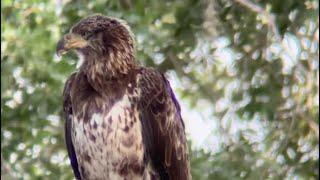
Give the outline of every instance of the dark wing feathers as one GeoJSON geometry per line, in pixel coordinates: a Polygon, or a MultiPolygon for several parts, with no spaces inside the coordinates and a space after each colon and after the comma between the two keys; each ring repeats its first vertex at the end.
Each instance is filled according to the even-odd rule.
{"type": "Polygon", "coordinates": [[[163,75],[152,69],[143,69],[140,81],[140,86],[142,90],[142,106],[143,110],[141,120],[142,122],[144,142],[146,146],[146,153],[151,159],[154,167],[160,175],[161,179],[184,180],[191,179],[188,157],[188,149],[184,129],[184,124],[181,117],[179,105],[167,79],[163,75]]]}
{"type": "Polygon", "coordinates": [[[73,169],[74,174],[76,178],[77,179],[81,179],[80,172],[79,172],[77,159],[73,144],[71,135],[72,129],[72,114],[73,116],[71,101],[70,92],[72,83],[73,83],[76,74],[72,74],[65,84],[64,90],[63,93],[63,108],[65,119],[65,139],[68,153],[71,165],[73,169]]]}

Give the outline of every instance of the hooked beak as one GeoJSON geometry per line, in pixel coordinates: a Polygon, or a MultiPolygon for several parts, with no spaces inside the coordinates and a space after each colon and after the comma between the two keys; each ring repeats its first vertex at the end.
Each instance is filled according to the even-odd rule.
{"type": "Polygon", "coordinates": [[[86,40],[81,37],[81,36],[70,33],[65,35],[64,36],[61,40],[58,41],[56,48],[56,53],[59,57],[67,52],[72,49],[77,49],[86,47],[88,43],[87,42],[86,40]]]}
{"type": "Polygon", "coordinates": [[[64,42],[65,44],[64,39],[60,39],[57,44],[56,49],[56,54],[60,57],[64,52],[65,54],[66,50],[64,47],[64,42]]]}

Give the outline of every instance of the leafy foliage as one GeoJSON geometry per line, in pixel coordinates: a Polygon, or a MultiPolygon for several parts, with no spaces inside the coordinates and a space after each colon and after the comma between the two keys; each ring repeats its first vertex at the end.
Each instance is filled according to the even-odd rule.
{"type": "Polygon", "coordinates": [[[177,74],[182,85],[177,88],[182,101],[188,102],[192,108],[201,112],[205,101],[212,117],[218,118],[219,131],[214,133],[223,141],[217,151],[209,151],[190,147],[193,179],[318,179],[319,157],[319,109],[319,42],[319,3],[315,0],[258,0],[227,0],[205,1],[194,0],[180,1],[150,1],[138,0],[134,2],[126,0],[114,1],[101,0],[93,1],[33,0],[19,1],[3,0],[1,4],[1,97],[1,148],[2,178],[7,179],[73,179],[65,149],[63,135],[63,119],[61,119],[61,92],[66,79],[75,69],[77,62],[74,53],[60,60],[54,56],[56,41],[78,20],[90,14],[100,13],[121,18],[128,21],[136,36],[137,46],[137,60],[148,66],[154,66],[162,71],[177,74]]]}

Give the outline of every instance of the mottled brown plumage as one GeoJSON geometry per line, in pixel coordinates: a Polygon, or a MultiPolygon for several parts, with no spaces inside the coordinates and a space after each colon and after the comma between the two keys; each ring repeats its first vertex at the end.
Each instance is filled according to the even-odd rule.
{"type": "Polygon", "coordinates": [[[65,132],[66,142],[69,156],[76,179],[162,179],[185,180],[191,179],[188,155],[188,151],[183,122],[181,116],[180,107],[172,91],[169,83],[163,75],[154,69],[141,67],[135,61],[134,37],[125,22],[117,19],[100,15],[93,15],[82,20],[70,29],[70,33],[57,43],[57,53],[61,54],[71,49],[75,49],[78,54],[84,61],[78,72],[72,74],[66,83],[64,91],[65,132]]]}

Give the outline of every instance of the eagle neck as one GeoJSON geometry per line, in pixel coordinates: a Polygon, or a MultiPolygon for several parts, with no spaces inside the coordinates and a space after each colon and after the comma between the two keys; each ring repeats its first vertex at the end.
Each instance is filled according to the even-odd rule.
{"type": "Polygon", "coordinates": [[[99,56],[95,55],[85,56],[84,62],[80,69],[82,71],[86,74],[88,81],[95,90],[99,92],[104,90],[106,86],[113,82],[120,80],[128,75],[132,71],[138,66],[135,61],[134,56],[129,53],[117,53],[111,51],[107,55],[103,56],[99,56]]]}

